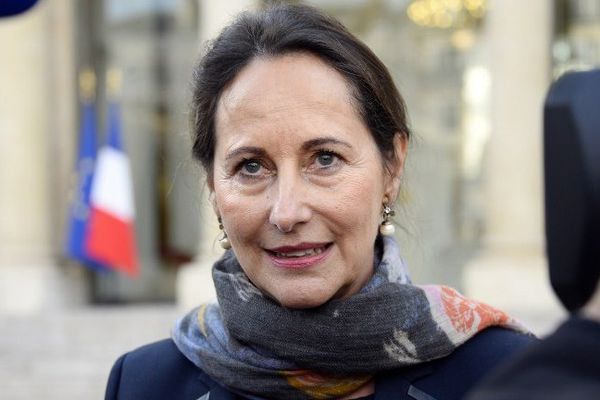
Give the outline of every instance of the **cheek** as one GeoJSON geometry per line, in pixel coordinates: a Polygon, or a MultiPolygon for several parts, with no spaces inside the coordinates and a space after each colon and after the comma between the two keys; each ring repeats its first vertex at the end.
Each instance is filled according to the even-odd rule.
{"type": "Polygon", "coordinates": [[[361,232],[368,231],[372,231],[372,228],[377,226],[383,199],[383,180],[374,178],[378,174],[367,174],[357,177],[353,177],[349,175],[345,178],[344,190],[340,190],[336,199],[336,204],[332,206],[336,209],[337,218],[347,231],[357,231],[361,232]]]}
{"type": "Polygon", "coordinates": [[[258,216],[262,214],[261,211],[257,209],[263,202],[242,195],[229,184],[220,182],[215,185],[215,199],[216,207],[222,219],[224,227],[228,234],[230,240],[239,241],[253,231],[256,227],[258,216]]]}

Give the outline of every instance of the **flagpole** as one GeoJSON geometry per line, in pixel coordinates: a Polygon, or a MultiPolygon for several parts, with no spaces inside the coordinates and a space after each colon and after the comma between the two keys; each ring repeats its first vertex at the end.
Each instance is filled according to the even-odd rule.
{"type": "Polygon", "coordinates": [[[91,103],[94,101],[96,93],[96,76],[91,68],[86,68],[80,72],[79,77],[79,86],[80,98],[83,103],[91,103]]]}
{"type": "Polygon", "coordinates": [[[107,94],[110,101],[116,101],[119,97],[121,92],[122,82],[122,73],[120,69],[112,67],[108,69],[107,74],[106,83],[107,81],[107,94]]]}

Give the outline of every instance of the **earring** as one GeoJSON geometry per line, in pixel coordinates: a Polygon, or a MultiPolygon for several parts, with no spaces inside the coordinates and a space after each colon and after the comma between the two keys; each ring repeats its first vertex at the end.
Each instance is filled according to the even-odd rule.
{"type": "Polygon", "coordinates": [[[384,236],[392,236],[395,232],[395,227],[391,221],[391,217],[395,216],[395,211],[386,203],[384,203],[382,212],[383,220],[379,228],[379,232],[384,236]]]}
{"type": "Polygon", "coordinates": [[[221,217],[218,217],[219,228],[222,232],[222,236],[218,240],[220,245],[223,249],[227,250],[231,248],[231,245],[226,232],[225,233],[224,227],[222,223],[221,217]]]}

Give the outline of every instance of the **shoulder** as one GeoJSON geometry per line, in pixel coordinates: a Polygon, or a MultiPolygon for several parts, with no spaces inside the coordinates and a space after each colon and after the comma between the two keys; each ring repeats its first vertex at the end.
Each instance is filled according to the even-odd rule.
{"type": "Polygon", "coordinates": [[[388,377],[387,390],[408,393],[414,398],[448,400],[462,399],[467,392],[480,382],[482,378],[504,360],[537,341],[534,337],[503,328],[493,328],[483,330],[448,356],[441,359],[432,361],[412,368],[400,370],[388,377]]]}
{"type": "Polygon", "coordinates": [[[139,348],[123,355],[115,363],[110,373],[106,391],[106,400],[113,399],[158,399],[197,398],[208,391],[210,386],[208,377],[179,352],[172,340],[166,339],[139,348]]]}
{"type": "Polygon", "coordinates": [[[429,385],[435,393],[442,389],[439,393],[445,393],[457,396],[452,398],[462,398],[467,391],[481,381],[481,379],[509,357],[523,350],[538,340],[531,336],[507,329],[493,327],[482,331],[457,349],[449,356],[434,362],[435,373],[422,380],[421,385],[429,385]]]}
{"type": "Polygon", "coordinates": [[[497,327],[491,327],[477,334],[463,345],[457,348],[453,354],[445,359],[441,360],[441,364],[450,363],[456,363],[461,364],[468,361],[469,364],[476,364],[486,369],[492,368],[508,357],[539,341],[535,336],[521,333],[513,330],[497,327]]]}

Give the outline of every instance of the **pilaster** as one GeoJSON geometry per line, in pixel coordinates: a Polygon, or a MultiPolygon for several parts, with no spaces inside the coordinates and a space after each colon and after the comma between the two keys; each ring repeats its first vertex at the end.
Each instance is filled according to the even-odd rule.
{"type": "Polygon", "coordinates": [[[80,270],[59,265],[62,230],[61,220],[66,201],[65,163],[73,161],[67,157],[75,134],[75,101],[69,77],[74,76],[72,64],[74,50],[70,45],[73,35],[72,2],[46,1],[40,3],[23,15],[0,20],[0,47],[3,59],[0,66],[0,313],[16,314],[37,312],[45,309],[66,307],[82,302],[85,297],[84,275],[80,270]]]}

